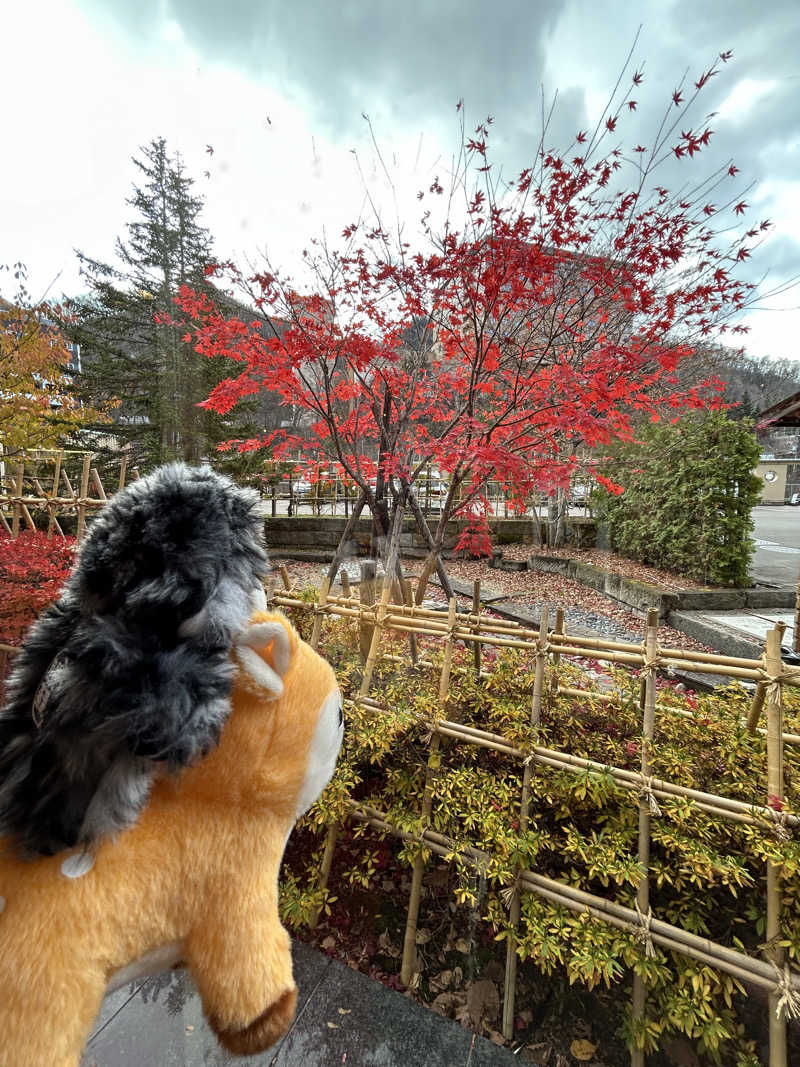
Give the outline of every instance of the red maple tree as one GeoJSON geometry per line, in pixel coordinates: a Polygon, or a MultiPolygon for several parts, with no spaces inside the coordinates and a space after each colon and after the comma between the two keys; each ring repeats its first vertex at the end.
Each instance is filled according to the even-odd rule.
{"type": "Polygon", "coordinates": [[[435,203],[422,216],[420,241],[412,248],[402,225],[386,226],[377,207],[345,229],[338,249],[321,239],[304,253],[311,293],[270,265],[245,274],[228,262],[208,269],[249,296],[255,309],[252,321],[225,315],[211,297],[183,288],[177,302],[197,352],[230,358],[237,372],[214,389],[205,404],[223,414],[244,397],[266,388],[307,416],[301,431],[282,429],[251,440],[228,443],[239,450],[268,449],[276,459],[300,453],[312,463],[324,462],[358,487],[360,494],[330,573],[335,573],[358,515],[367,506],[374,517],[374,550],[387,552],[398,569],[396,542],[402,516],[410,510],[430,550],[417,593],[420,599],[434,567],[450,589],[440,557],[448,521],[456,515],[469,519],[459,547],[486,552],[487,480],[499,481],[517,508],[524,510],[533,492],[566,485],[579,464],[579,451],[631,436],[636,419],[718,404],[719,381],[681,390],[675,370],[706,338],[745,330],[735,321],[756,297],[755,287],[736,273],[770,223],[742,227],[738,219],[747,209],[740,190],[725,194],[738,169],[730,162],[716,173],[697,176],[697,160],[713,136],[708,126],[686,127],[703,87],[729,57],[726,52],[689,88],[682,82],[672,95],[654,138],[628,152],[612,140],[637,103],[631,96],[644,81],[638,70],[623,91],[624,72],[594,130],[580,132],[563,152],[549,149],[546,123],[534,163],[508,184],[497,174],[489,154],[490,118],[467,134],[460,102],[461,154],[451,174],[417,195],[435,203]],[[418,484],[431,464],[449,486],[437,523],[432,528],[418,501],[418,484]],[[676,192],[657,182],[656,175],[669,161],[691,170],[676,192]]]}

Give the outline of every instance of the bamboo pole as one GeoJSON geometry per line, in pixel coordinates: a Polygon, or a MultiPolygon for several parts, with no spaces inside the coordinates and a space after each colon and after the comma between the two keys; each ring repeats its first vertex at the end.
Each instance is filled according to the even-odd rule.
{"type": "Polygon", "coordinates": [[[85,533],[86,517],[86,508],[85,501],[88,495],[88,489],[90,474],[90,469],[92,454],[88,452],[83,459],[80,487],[80,500],[78,504],[78,514],[76,535],[76,539],[79,543],[85,533]]]}
{"type": "MultiPolygon", "coordinates": [[[[510,923],[512,928],[507,941],[502,1028],[503,1035],[508,1041],[513,1037],[514,1027],[517,969],[517,934],[521,912],[519,877],[517,870],[510,908],[510,923]]],[[[545,673],[549,612],[548,607],[543,607],[540,618],[539,641],[536,658],[530,720],[531,732],[534,741],[538,741],[545,673]]],[[[519,822],[521,834],[527,833],[529,820],[530,784],[531,778],[531,761],[526,759],[524,763],[519,822]]]]}
{"type": "MultiPolygon", "coordinates": [[[[362,607],[374,607],[376,596],[376,562],[372,559],[361,561],[360,568],[359,597],[362,607]]],[[[374,627],[361,621],[360,630],[360,653],[362,662],[366,663],[371,646],[374,627]]]]}
{"type": "MultiPolygon", "coordinates": [[[[424,873],[424,860],[421,851],[414,862],[401,966],[401,980],[405,986],[409,986],[413,977],[416,959],[416,936],[423,877],[424,873]]],[[[440,763],[439,748],[439,732],[432,731],[430,743],[421,813],[423,826],[429,821],[432,805],[434,784],[440,763]]],[[[446,642],[439,687],[439,701],[443,706],[448,699],[454,640],[453,635],[457,605],[454,597],[449,602],[448,619],[451,629],[446,642]]]]}
{"type": "MultiPolygon", "coordinates": [[[[727,972],[744,981],[771,991],[775,989],[776,981],[772,966],[764,961],[721,945],[660,920],[652,918],[649,930],[652,940],[666,948],[727,972]]],[[[637,935],[644,929],[635,910],[530,871],[524,871],[520,880],[524,889],[578,912],[585,912],[637,935]]],[[[485,865],[489,855],[467,845],[457,850],[454,840],[429,829],[420,835],[431,851],[451,861],[455,859],[485,865]]],[[[351,800],[351,817],[406,841],[416,840],[415,835],[400,829],[390,822],[385,814],[351,800]]],[[[789,987],[793,992],[800,992],[800,972],[790,972],[788,977],[789,987]]]]}
{"type": "MultiPolygon", "coordinates": [[[[655,724],[656,684],[655,663],[658,656],[658,609],[649,609],[645,633],[646,664],[642,697],[643,731],[641,747],[641,773],[644,782],[651,778],[650,750],[654,736],[655,724]]],[[[637,909],[641,915],[647,917],[650,913],[649,890],[650,845],[651,827],[651,786],[640,794],[639,815],[638,858],[644,872],[637,889],[637,909]]],[[[646,1008],[646,988],[644,980],[638,973],[633,976],[633,1017],[635,1022],[644,1023],[646,1008]]],[[[644,1050],[634,1044],[631,1048],[631,1067],[644,1067],[644,1050]]]]}
{"type": "MultiPolygon", "coordinates": [[[[782,703],[780,682],[769,686],[766,694],[767,738],[767,803],[780,812],[783,801],[782,703]]],[[[781,932],[782,892],[779,866],[767,861],[767,900],[766,935],[769,957],[780,972],[783,966],[786,951],[779,943],[781,932]]],[[[769,1067],[787,1067],[787,1039],[785,1015],[779,1014],[777,993],[773,992],[769,998],[769,1067]]],[[[784,628],[777,626],[767,632],[765,648],[765,668],[769,676],[778,677],[782,671],[781,644],[784,628]]]]}
{"type": "MultiPolygon", "coordinates": [[[[51,496],[55,498],[57,494],[60,478],[60,474],[64,454],[63,449],[56,454],[51,496]]],[[[56,526],[58,525],[55,512],[56,508],[55,504],[49,501],[48,504],[48,517],[47,538],[50,539],[56,526]]],[[[59,526],[59,531],[64,535],[59,526]]]]}
{"type": "Polygon", "coordinates": [[[20,521],[22,514],[22,504],[24,473],[24,462],[17,464],[16,475],[16,482],[13,503],[11,531],[11,537],[17,538],[20,531],[20,521]]]}
{"type": "MultiPolygon", "coordinates": [[[[413,614],[414,600],[413,592],[410,580],[406,578],[401,578],[400,582],[403,600],[405,606],[411,608],[413,614]]],[[[409,651],[411,662],[413,666],[418,666],[420,662],[418,648],[417,635],[413,633],[409,635],[409,651]]]]}
{"type": "Polygon", "coordinates": [[[284,587],[287,592],[291,591],[292,585],[288,570],[285,564],[281,564],[279,570],[284,587]]]}
{"type": "Polygon", "coordinates": [[[340,580],[344,596],[348,599],[352,596],[349,575],[346,570],[340,570],[340,580]]]}
{"type": "MultiPolygon", "coordinates": [[[[557,695],[578,699],[608,703],[620,697],[619,691],[604,692],[566,687],[558,687],[557,695]]],[[[676,715],[694,721],[698,715],[694,712],[658,702],[655,707],[657,711],[676,715]]],[[[750,732],[756,732],[766,736],[767,732],[766,728],[756,726],[754,731],[750,725],[753,709],[752,705],[746,720],[740,718],[740,722],[744,723],[750,732]]],[[[784,744],[800,744],[800,734],[784,732],[782,736],[784,744]]],[[[766,686],[764,682],[762,691],[766,692],[766,686]]],[[[761,706],[763,709],[763,696],[761,706]]]]}
{"type": "MultiPolygon", "coordinates": [[[[724,657],[728,663],[717,662],[724,658],[711,654],[693,653],[695,660],[684,659],[689,653],[660,649],[660,657],[663,668],[695,670],[702,664],[705,673],[738,678],[757,682],[762,679],[761,664],[755,660],[737,660],[731,657],[724,657]]],[[[535,633],[521,628],[504,628],[482,618],[480,624],[481,633],[475,633],[474,615],[457,615],[456,638],[464,642],[485,644],[530,650],[535,647],[535,633]]],[[[593,639],[570,637],[568,645],[553,640],[553,652],[562,655],[589,657],[601,662],[610,662],[641,668],[644,663],[641,646],[620,643],[622,651],[599,648],[593,639]]],[[[448,629],[440,612],[415,607],[413,614],[402,605],[394,605],[386,619],[386,627],[443,637],[448,629]]],[[[339,597],[329,596],[327,609],[331,614],[344,616],[351,613],[339,597]]],[[[298,599],[281,601],[287,606],[304,607],[298,599]]],[[[795,685],[800,684],[787,677],[786,684],[795,685]]]]}
{"type": "Polygon", "coordinates": [[[91,478],[96,491],[101,501],[107,501],[107,496],[104,489],[99,473],[95,467],[91,467],[91,478]]]}
{"type": "Polygon", "coordinates": [[[800,576],[799,574],[797,585],[793,637],[793,651],[800,654],[800,576]]]}
{"type": "Polygon", "coordinates": [[[120,465],[120,471],[118,485],[118,490],[122,490],[125,486],[125,482],[126,478],[128,457],[126,452],[123,452],[121,456],[120,465]]]}
{"type": "MultiPolygon", "coordinates": [[[[480,579],[475,579],[473,583],[473,611],[476,620],[475,625],[475,633],[479,634],[481,622],[480,618],[481,608],[481,583],[480,579]]],[[[476,674],[479,676],[481,672],[481,647],[479,642],[473,643],[473,661],[476,674]]]]}
{"type": "MultiPolygon", "coordinates": [[[[320,869],[319,884],[319,890],[326,891],[332,867],[339,829],[337,824],[333,823],[328,827],[320,869]]],[[[315,929],[318,924],[322,911],[321,906],[314,910],[309,919],[309,929],[315,929]]]]}
{"type": "Polygon", "coordinates": [[[310,647],[315,650],[318,646],[323,616],[330,587],[330,579],[326,576],[323,580],[320,591],[318,604],[313,606],[316,608],[310,641],[310,647]]]}

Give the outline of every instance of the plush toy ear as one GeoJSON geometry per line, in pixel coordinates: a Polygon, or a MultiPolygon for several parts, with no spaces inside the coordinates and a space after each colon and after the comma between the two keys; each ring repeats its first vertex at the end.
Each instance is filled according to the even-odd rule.
{"type": "Polygon", "coordinates": [[[282,678],[288,669],[291,656],[290,638],[286,628],[280,622],[274,621],[252,622],[236,641],[236,653],[239,663],[251,681],[277,698],[283,694],[283,685],[282,678]]]}

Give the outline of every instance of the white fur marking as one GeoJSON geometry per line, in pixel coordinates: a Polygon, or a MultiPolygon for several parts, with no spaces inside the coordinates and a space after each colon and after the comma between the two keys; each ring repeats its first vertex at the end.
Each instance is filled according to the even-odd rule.
{"type": "Polygon", "coordinates": [[[300,818],[312,806],[332,777],[334,772],[343,736],[343,725],[340,721],[341,695],[337,687],[328,695],[321,708],[309,749],[306,775],[297,799],[296,818],[300,818]]]}
{"type": "Polygon", "coordinates": [[[94,855],[90,852],[86,851],[74,853],[69,856],[62,862],[61,871],[64,876],[71,879],[76,879],[82,877],[90,871],[94,865],[95,861],[94,855]]]}
{"type": "Polygon", "coordinates": [[[270,665],[263,660],[254,649],[240,646],[237,650],[237,656],[241,665],[248,675],[262,688],[276,697],[280,697],[283,692],[283,682],[270,665]]]}
{"type": "Polygon", "coordinates": [[[259,585],[251,592],[251,603],[253,612],[260,611],[267,612],[267,604],[266,595],[263,587],[259,585]]]}
{"type": "Polygon", "coordinates": [[[147,953],[138,959],[115,971],[109,978],[106,989],[106,995],[139,979],[160,974],[173,968],[183,962],[184,950],[183,942],[176,940],[147,953]]]}

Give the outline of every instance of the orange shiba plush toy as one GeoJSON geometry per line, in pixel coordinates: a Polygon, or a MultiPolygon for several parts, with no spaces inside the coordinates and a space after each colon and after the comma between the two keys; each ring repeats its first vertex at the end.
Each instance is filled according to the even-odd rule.
{"type": "Polygon", "coordinates": [[[139,821],[114,839],[103,839],[92,854],[76,852],[23,861],[0,842],[0,1066],[9,1067],[76,1067],[105,992],[134,979],[185,961],[197,985],[208,1020],[222,1044],[235,1053],[250,1054],[266,1049],[284,1034],[293,1019],[296,999],[289,938],[278,916],[278,872],[286,842],[295,822],[317,798],[334,771],[343,731],[341,698],[331,667],[301,639],[285,617],[258,610],[235,647],[237,670],[230,713],[217,748],[177,777],[158,777],[139,821]]]}

